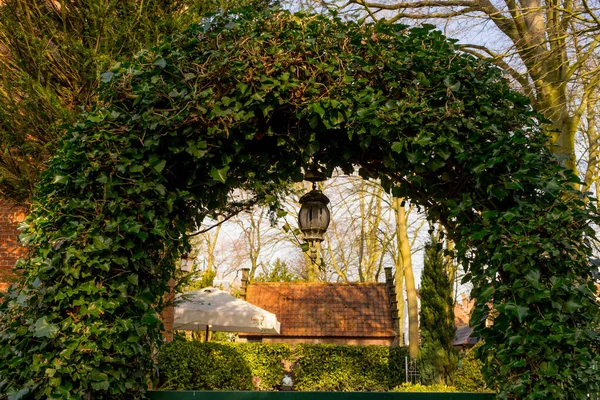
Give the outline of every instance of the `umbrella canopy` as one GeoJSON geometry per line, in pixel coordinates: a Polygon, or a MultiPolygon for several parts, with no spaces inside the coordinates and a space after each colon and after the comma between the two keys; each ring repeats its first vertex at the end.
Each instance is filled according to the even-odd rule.
{"type": "Polygon", "coordinates": [[[204,330],[208,328],[213,331],[244,332],[280,334],[280,325],[275,315],[263,309],[230,295],[224,291],[213,287],[202,289],[181,294],[177,296],[175,304],[175,312],[173,329],[180,330],[204,330]]]}

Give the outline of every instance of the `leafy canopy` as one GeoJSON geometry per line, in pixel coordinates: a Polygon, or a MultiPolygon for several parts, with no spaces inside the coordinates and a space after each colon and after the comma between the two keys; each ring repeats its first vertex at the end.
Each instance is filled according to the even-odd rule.
{"type": "Polygon", "coordinates": [[[187,246],[186,232],[214,210],[228,207],[227,196],[233,187],[253,191],[258,199],[275,207],[288,182],[302,180],[303,168],[315,165],[329,175],[336,166],[348,172],[358,165],[362,176],[379,178],[387,189],[426,208],[430,219],[442,221],[455,240],[459,261],[467,268],[477,302],[475,323],[485,314],[494,315],[494,326],[479,328],[488,379],[496,379],[503,397],[524,399],[545,398],[580,398],[597,388],[598,376],[592,368],[599,310],[587,258],[591,252],[583,237],[594,237],[588,221],[598,219],[593,203],[569,184],[577,178],[560,166],[545,145],[547,139],[524,97],[510,90],[500,71],[455,50],[454,45],[429,26],[411,29],[395,24],[358,24],[324,16],[300,15],[276,10],[213,16],[152,50],[140,52],[135,62],[117,64],[103,74],[102,107],[81,117],[68,133],[40,184],[23,238],[32,251],[20,264],[24,278],[0,303],[0,390],[17,398],[32,393],[35,398],[135,398],[143,395],[153,370],[152,350],[161,343],[159,314],[176,259],[187,246]]]}

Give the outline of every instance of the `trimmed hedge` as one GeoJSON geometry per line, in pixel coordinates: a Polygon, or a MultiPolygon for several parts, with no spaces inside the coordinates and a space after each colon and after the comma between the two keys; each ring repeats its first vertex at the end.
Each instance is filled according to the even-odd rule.
{"type": "Polygon", "coordinates": [[[429,393],[433,392],[437,393],[441,393],[458,392],[457,388],[453,386],[449,386],[442,384],[423,385],[418,383],[417,384],[407,383],[403,383],[402,385],[398,386],[391,390],[393,392],[416,392],[420,393],[422,392],[429,393]]]}
{"type": "Polygon", "coordinates": [[[271,389],[281,382],[284,372],[281,360],[291,358],[291,348],[287,345],[251,343],[203,342],[178,340],[164,346],[159,356],[158,362],[160,377],[160,386],[164,389],[191,390],[250,390],[255,389],[251,379],[256,376],[261,379],[260,389],[271,389]]]}
{"type": "Polygon", "coordinates": [[[406,349],[401,347],[371,346],[314,345],[313,345],[298,345],[295,349],[298,356],[297,367],[295,374],[295,389],[302,391],[386,391],[402,383],[405,375],[404,366],[404,358],[407,354],[406,349]]]}
{"type": "Polygon", "coordinates": [[[162,389],[195,390],[253,390],[252,377],[260,377],[260,390],[274,390],[284,377],[284,361],[294,363],[294,385],[296,390],[309,391],[387,391],[401,384],[404,377],[404,358],[407,354],[405,349],[400,347],[369,346],[315,345],[297,345],[250,343],[229,343],[182,341],[175,341],[164,346],[159,357],[160,380],[162,389]]]}

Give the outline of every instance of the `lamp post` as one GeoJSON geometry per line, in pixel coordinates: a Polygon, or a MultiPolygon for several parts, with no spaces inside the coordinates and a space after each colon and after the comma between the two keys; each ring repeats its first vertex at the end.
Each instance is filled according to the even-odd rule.
{"type": "Polygon", "coordinates": [[[312,190],[301,197],[299,201],[301,206],[298,216],[298,221],[299,227],[304,237],[304,241],[308,243],[310,251],[309,256],[314,266],[316,266],[316,260],[317,256],[316,245],[324,240],[324,235],[330,222],[330,212],[327,206],[330,201],[317,187],[317,182],[325,180],[324,176],[312,173],[307,173],[305,180],[312,182],[312,190]]]}

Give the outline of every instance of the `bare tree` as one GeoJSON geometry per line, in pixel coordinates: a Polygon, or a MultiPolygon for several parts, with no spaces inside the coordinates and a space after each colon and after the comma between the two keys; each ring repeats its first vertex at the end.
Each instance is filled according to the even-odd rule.
{"type": "Polygon", "coordinates": [[[332,267],[334,276],[343,281],[377,282],[382,275],[383,267],[393,261],[385,253],[386,244],[394,233],[388,221],[392,214],[384,194],[383,188],[377,182],[365,180],[356,176],[341,176],[331,180],[327,185],[328,193],[332,200],[332,216],[330,226],[325,237],[325,245],[323,254],[325,258],[325,264],[332,267]]]}
{"type": "Polygon", "coordinates": [[[401,294],[403,293],[401,285],[404,281],[407,299],[408,317],[409,354],[412,359],[416,358],[418,353],[419,331],[418,315],[419,313],[416,287],[412,260],[411,243],[408,236],[408,214],[405,207],[405,201],[401,198],[393,198],[393,209],[395,213],[396,230],[395,235],[397,243],[397,249],[395,261],[397,293],[401,294]]]}
{"type": "Polygon", "coordinates": [[[364,180],[358,177],[352,176],[332,180],[327,187],[329,195],[332,199],[333,219],[326,236],[326,246],[325,255],[327,265],[331,265],[341,281],[377,281],[382,268],[387,265],[395,266],[396,291],[398,295],[400,326],[404,327],[405,293],[409,331],[409,345],[411,356],[416,357],[418,345],[418,310],[417,293],[412,255],[419,250],[418,244],[419,234],[426,221],[424,217],[413,213],[414,207],[402,199],[394,198],[383,190],[377,182],[364,180]]]}
{"type": "MultiPolygon", "coordinates": [[[[472,35],[463,35],[463,40],[471,42],[459,46],[462,50],[489,61],[506,71],[513,81],[530,99],[534,108],[550,121],[551,135],[549,143],[555,153],[563,159],[564,165],[576,171],[575,137],[584,122],[584,115],[591,115],[588,110],[600,82],[600,68],[595,61],[599,58],[600,30],[600,5],[586,0],[469,0],[349,0],[345,2],[320,0],[321,5],[348,13],[362,12],[362,18],[385,19],[390,22],[405,21],[431,22],[450,30],[459,26],[474,29],[482,29],[485,34],[476,37],[486,36],[496,38],[483,44],[472,35]]],[[[592,135],[588,144],[589,149],[597,145],[597,138],[592,135]]],[[[598,173],[583,174],[587,180],[598,173]]],[[[586,164],[591,168],[596,168],[590,163],[586,164]]]]}
{"type": "MultiPolygon", "coordinates": [[[[227,254],[227,266],[223,268],[223,275],[236,274],[239,269],[246,267],[250,269],[249,278],[254,279],[259,273],[268,274],[271,261],[279,253],[283,253],[291,247],[295,249],[298,245],[293,243],[294,234],[289,231],[294,227],[285,229],[275,221],[269,209],[259,204],[254,205],[233,216],[225,225],[223,230],[228,233],[222,238],[224,242],[223,249],[227,254]]],[[[251,194],[240,191],[235,197],[245,205],[252,199],[251,194]]]]}

